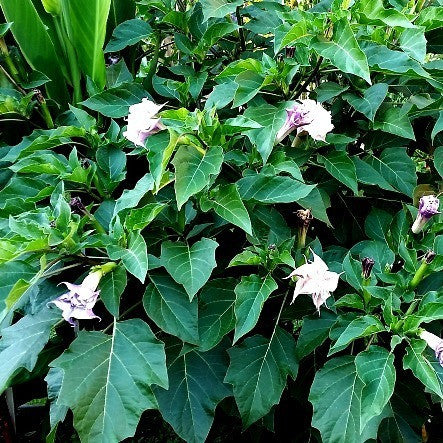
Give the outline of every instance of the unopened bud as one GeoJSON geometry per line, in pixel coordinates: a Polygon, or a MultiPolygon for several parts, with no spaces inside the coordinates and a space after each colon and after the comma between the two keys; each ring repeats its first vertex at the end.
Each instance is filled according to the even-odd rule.
{"type": "Polygon", "coordinates": [[[366,257],[361,260],[362,266],[362,274],[364,279],[368,279],[370,277],[372,269],[375,263],[375,262],[372,258],[368,257],[366,257]]]}
{"type": "Polygon", "coordinates": [[[433,260],[435,258],[436,254],[434,251],[430,250],[428,250],[425,254],[423,258],[423,260],[427,263],[425,264],[430,264],[433,260]]]}
{"type": "Polygon", "coordinates": [[[80,198],[81,197],[72,197],[69,204],[71,208],[71,209],[74,213],[82,215],[83,214],[86,212],[86,209],[80,198]]]}

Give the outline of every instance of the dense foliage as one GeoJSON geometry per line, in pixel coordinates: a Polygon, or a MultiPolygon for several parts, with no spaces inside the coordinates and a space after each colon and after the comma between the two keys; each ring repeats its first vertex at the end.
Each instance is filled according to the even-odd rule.
{"type": "Polygon", "coordinates": [[[174,439],[171,429],[188,443],[219,439],[276,434],[282,441],[364,442],[413,442],[432,435],[432,420],[440,420],[443,395],[443,343],[440,338],[443,316],[443,218],[438,211],[443,172],[443,73],[442,42],[443,8],[441,0],[323,0],[318,3],[223,0],[19,0],[0,0],[4,24],[0,25],[1,78],[0,217],[0,391],[28,401],[49,406],[40,438],[67,440],[76,432],[82,442],[118,442],[137,433],[140,442],[174,439]]]}

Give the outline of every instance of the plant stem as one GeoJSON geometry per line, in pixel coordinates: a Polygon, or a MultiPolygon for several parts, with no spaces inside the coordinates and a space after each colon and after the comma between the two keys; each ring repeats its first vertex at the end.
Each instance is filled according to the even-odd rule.
{"type": "Polygon", "coordinates": [[[414,290],[423,279],[426,273],[428,266],[428,264],[423,260],[420,266],[417,270],[414,276],[410,282],[409,284],[409,288],[414,290]]]}
{"type": "Polygon", "coordinates": [[[309,76],[303,84],[298,90],[299,91],[295,91],[291,99],[296,100],[302,93],[307,87],[317,74],[320,68],[321,64],[324,58],[320,56],[315,67],[309,76]]]}
{"type": "Polygon", "coordinates": [[[7,46],[4,40],[4,38],[0,38],[0,51],[5,61],[6,65],[9,70],[9,73],[16,83],[19,79],[19,73],[13,61],[10,56],[7,46]]]}
{"type": "Polygon", "coordinates": [[[154,88],[153,87],[153,77],[156,73],[159,56],[160,47],[161,41],[161,36],[159,32],[155,32],[154,36],[155,40],[155,45],[154,50],[153,57],[150,64],[149,70],[143,82],[143,86],[150,92],[152,92],[154,88]]]}
{"type": "Polygon", "coordinates": [[[240,44],[241,50],[244,52],[246,50],[246,46],[244,34],[243,23],[242,17],[240,13],[240,8],[238,5],[236,8],[236,14],[237,22],[239,26],[239,34],[240,44]]]}

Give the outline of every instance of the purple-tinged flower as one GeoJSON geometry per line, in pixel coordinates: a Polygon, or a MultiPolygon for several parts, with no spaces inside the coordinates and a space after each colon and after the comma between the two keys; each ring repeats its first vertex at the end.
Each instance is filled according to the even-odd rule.
{"type": "Polygon", "coordinates": [[[425,330],[422,330],[419,334],[420,338],[426,341],[427,345],[435,352],[435,355],[441,366],[443,367],[443,339],[442,339],[436,335],[429,332],[425,330]]]}
{"type": "Polygon", "coordinates": [[[306,132],[314,139],[324,141],[326,136],[333,128],[331,120],[331,113],[325,109],[318,103],[310,99],[296,101],[293,106],[285,111],[288,113],[285,122],[276,135],[276,142],[278,143],[296,129],[298,134],[306,132]]]}
{"type": "Polygon", "coordinates": [[[372,258],[368,257],[366,257],[361,260],[362,266],[362,271],[363,277],[365,280],[369,278],[371,274],[372,269],[375,263],[375,262],[372,258]]]}
{"type": "Polygon", "coordinates": [[[311,295],[313,302],[320,315],[320,308],[330,296],[331,292],[335,291],[338,285],[339,278],[339,274],[335,272],[329,271],[328,267],[325,262],[312,251],[313,257],[313,262],[304,264],[294,270],[287,278],[294,277],[294,276],[298,277],[295,288],[292,301],[291,303],[293,303],[298,295],[303,294],[311,295]]]}
{"type": "Polygon", "coordinates": [[[125,137],[136,145],[144,147],[146,138],[164,129],[165,128],[157,114],[164,105],[159,105],[145,98],[140,103],[129,106],[129,114],[127,118],[127,130],[122,134],[125,137]]]}
{"type": "Polygon", "coordinates": [[[439,210],[440,200],[436,196],[432,195],[425,195],[420,198],[418,212],[417,216],[412,226],[412,232],[416,234],[422,231],[424,227],[429,220],[432,216],[440,213],[439,210]]]}
{"type": "Polygon", "coordinates": [[[80,285],[73,284],[68,282],[62,282],[69,290],[68,292],[60,296],[51,302],[61,309],[63,318],[73,326],[75,326],[77,322],[73,319],[86,319],[101,318],[94,314],[93,310],[92,310],[98,298],[100,291],[96,290],[101,278],[104,273],[100,270],[89,273],[80,285]]]}

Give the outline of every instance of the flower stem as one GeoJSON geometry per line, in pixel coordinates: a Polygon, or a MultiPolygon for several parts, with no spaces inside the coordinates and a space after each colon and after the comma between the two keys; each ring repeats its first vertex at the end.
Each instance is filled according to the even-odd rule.
{"type": "Polygon", "coordinates": [[[425,262],[427,261],[422,261],[421,265],[420,265],[411,281],[410,280],[409,287],[411,289],[415,289],[423,279],[426,273],[428,266],[429,265],[425,262]]]}

